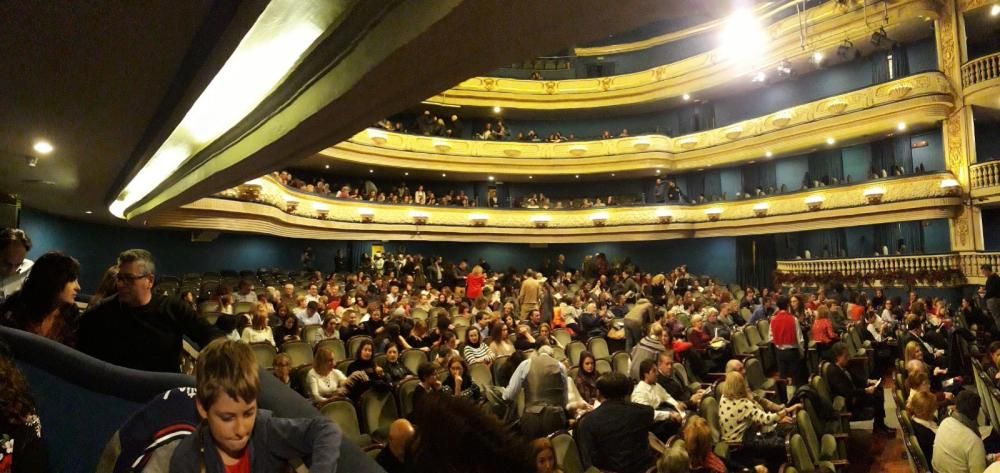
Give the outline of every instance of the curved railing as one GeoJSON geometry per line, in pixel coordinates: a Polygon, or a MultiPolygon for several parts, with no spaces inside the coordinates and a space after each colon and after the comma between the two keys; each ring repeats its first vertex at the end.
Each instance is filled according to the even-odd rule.
{"type": "MultiPolygon", "coordinates": [[[[634,73],[599,78],[537,81],[488,77],[474,77],[427,100],[431,104],[515,108],[548,110],[618,106],[673,98],[723,84],[747,72],[725,56],[724,52],[716,49],[677,62],[634,73]]],[[[769,69],[784,60],[794,61],[807,59],[816,51],[834,51],[846,38],[856,42],[867,41],[871,34],[870,19],[863,9],[846,11],[835,2],[828,2],[822,6],[809,10],[810,18],[816,21],[809,28],[807,47],[803,47],[798,19],[794,16],[775,23],[768,28],[772,49],[760,62],[760,67],[769,69]]],[[[887,5],[885,29],[890,35],[899,34],[911,20],[938,18],[936,0],[897,0],[887,5]]]]}
{"type": "Polygon", "coordinates": [[[961,67],[962,79],[963,87],[971,87],[984,82],[993,80],[1000,79],[1000,52],[993,54],[970,61],[961,67]]]}
{"type": "Polygon", "coordinates": [[[335,159],[392,167],[411,167],[450,172],[495,172],[497,166],[503,166],[503,172],[523,175],[610,172],[647,169],[660,167],[667,171],[692,170],[704,167],[728,165],[769,156],[778,156],[825,145],[826,138],[844,140],[892,132],[901,120],[912,127],[933,124],[947,117],[953,106],[951,85],[940,72],[927,72],[808,103],[711,130],[675,137],[648,135],[604,140],[555,143],[454,139],[388,132],[380,129],[365,130],[320,153],[335,159]]]}
{"type": "Polygon", "coordinates": [[[982,190],[995,187],[1000,187],[1000,161],[988,161],[981,163],[976,163],[970,167],[971,187],[973,191],[982,190]]]}
{"type": "Polygon", "coordinates": [[[888,256],[880,257],[826,259],[794,260],[786,260],[778,261],[775,279],[778,284],[814,284],[835,279],[852,285],[857,284],[888,286],[892,285],[949,286],[957,286],[967,284],[982,284],[986,282],[980,272],[980,267],[985,264],[1000,266],[1000,252],[954,252],[941,254],[888,256]]]}

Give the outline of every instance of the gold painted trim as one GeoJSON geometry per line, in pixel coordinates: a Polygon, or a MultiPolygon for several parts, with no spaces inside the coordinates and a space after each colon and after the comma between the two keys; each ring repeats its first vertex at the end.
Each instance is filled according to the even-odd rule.
{"type": "Polygon", "coordinates": [[[935,173],[881,181],[876,181],[775,196],[767,198],[693,205],[657,205],[568,210],[467,208],[406,206],[327,198],[298,191],[284,186],[270,175],[174,210],[166,210],[150,216],[148,225],[178,228],[196,228],[228,231],[265,233],[289,237],[325,239],[404,239],[451,241],[467,240],[528,243],[634,241],[762,234],[921,219],[950,218],[962,199],[940,188],[940,181],[953,177],[950,173],[935,173]],[[869,204],[864,193],[874,187],[885,191],[880,203],[869,204]],[[820,210],[808,210],[806,199],[822,198],[820,210]],[[758,216],[753,209],[763,202],[769,206],[765,217],[758,216]],[[665,211],[671,213],[671,223],[661,223],[660,214],[665,211]],[[539,229],[535,221],[545,216],[548,225],[539,229]],[[718,220],[708,216],[711,209],[717,209],[718,220]],[[487,220],[483,226],[474,221],[483,217],[487,220]],[[597,213],[604,222],[594,224],[597,213]],[[425,220],[421,225],[414,221],[418,216],[425,220]],[[289,201],[294,202],[294,209],[289,212],[289,201]]]}
{"type": "MultiPolygon", "coordinates": [[[[536,81],[490,77],[475,77],[426,100],[431,103],[447,105],[515,108],[524,109],[554,110],[618,106],[657,101],[703,90],[723,84],[747,72],[723,57],[722,51],[716,49],[674,63],[634,73],[598,78],[551,81],[536,81]]],[[[763,69],[770,69],[783,60],[807,59],[815,50],[827,50],[835,48],[845,39],[856,41],[867,41],[873,28],[867,22],[862,8],[848,13],[828,14],[830,18],[815,25],[808,31],[809,45],[805,48],[801,47],[798,23],[793,16],[774,25],[771,50],[761,64],[763,69]]],[[[890,34],[905,23],[918,18],[933,19],[938,18],[938,3],[934,0],[898,0],[888,7],[889,22],[885,27],[890,34]]]]}
{"type": "Polygon", "coordinates": [[[502,167],[504,173],[523,175],[549,175],[615,172],[661,168],[668,172],[734,164],[762,158],[767,150],[778,156],[814,148],[829,136],[841,141],[893,131],[901,120],[912,127],[934,124],[948,117],[954,105],[951,86],[940,72],[928,72],[809,103],[711,130],[672,138],[661,135],[647,135],[606,140],[559,143],[535,143],[449,139],[387,132],[376,129],[363,130],[348,140],[323,151],[319,154],[334,159],[371,165],[452,172],[491,173],[502,167]]]}
{"type": "Polygon", "coordinates": [[[957,0],[958,4],[958,10],[963,13],[980,8],[993,3],[995,0],[957,0]]]}

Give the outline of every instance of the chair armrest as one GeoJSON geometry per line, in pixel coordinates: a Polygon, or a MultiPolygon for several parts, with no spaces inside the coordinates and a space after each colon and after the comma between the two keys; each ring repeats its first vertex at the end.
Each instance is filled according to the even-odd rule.
{"type": "Polygon", "coordinates": [[[820,454],[819,460],[835,460],[837,455],[837,441],[832,434],[826,434],[821,437],[820,454]]]}

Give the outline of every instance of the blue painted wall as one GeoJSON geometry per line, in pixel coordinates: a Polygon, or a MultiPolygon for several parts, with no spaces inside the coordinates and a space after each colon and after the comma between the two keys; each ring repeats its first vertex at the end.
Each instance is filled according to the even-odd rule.
{"type": "Polygon", "coordinates": [[[842,156],[845,179],[850,175],[851,182],[860,182],[870,178],[872,161],[870,144],[863,144],[844,148],[842,151],[842,156]]]}
{"type": "Polygon", "coordinates": [[[982,114],[978,109],[974,108],[974,116],[975,120],[974,124],[975,132],[976,158],[977,162],[982,162],[1000,160],[1000,120],[994,120],[982,114]]]}
{"type": "Polygon", "coordinates": [[[788,191],[799,190],[802,186],[803,178],[808,169],[808,158],[805,156],[795,156],[797,157],[784,158],[779,161],[776,169],[778,189],[784,185],[788,191]]]}
{"type": "Polygon", "coordinates": [[[991,209],[983,209],[981,214],[982,220],[985,251],[1000,251],[1000,208],[993,208],[991,209]]]}
{"type": "Polygon", "coordinates": [[[922,142],[926,142],[928,146],[917,148],[912,148],[912,156],[914,169],[923,164],[926,171],[941,171],[945,169],[945,165],[943,157],[943,139],[940,129],[915,134],[910,137],[911,147],[922,142]]]}

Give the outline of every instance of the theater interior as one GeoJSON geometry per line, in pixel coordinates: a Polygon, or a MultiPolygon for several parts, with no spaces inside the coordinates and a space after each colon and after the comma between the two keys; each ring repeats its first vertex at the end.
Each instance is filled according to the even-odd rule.
{"type": "MultiPolygon", "coordinates": [[[[1000,278],[992,270],[1000,264],[1000,0],[620,0],[616,1],[314,0],[83,2],[0,1],[0,229],[0,374],[19,373],[0,398],[0,472],[176,471],[184,442],[205,434],[211,421],[185,400],[186,426],[165,436],[164,391],[203,386],[200,355],[214,336],[249,345],[259,368],[259,406],[279,418],[311,419],[340,433],[322,452],[334,452],[332,471],[742,472],[1000,472],[1000,278]],[[168,354],[156,352],[144,329],[169,339],[168,354]],[[135,360],[167,356],[167,373],[135,360]],[[328,380],[341,385],[333,399],[319,393],[328,380]],[[96,323],[116,309],[132,318],[96,323]],[[735,411],[752,403],[754,420],[735,411]]],[[[219,448],[220,466],[201,460],[212,471],[256,471],[262,460],[219,448]]],[[[299,444],[283,470],[303,472],[324,456],[299,444]]]]}

